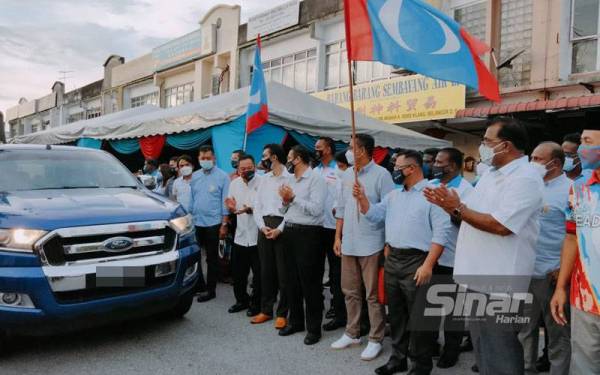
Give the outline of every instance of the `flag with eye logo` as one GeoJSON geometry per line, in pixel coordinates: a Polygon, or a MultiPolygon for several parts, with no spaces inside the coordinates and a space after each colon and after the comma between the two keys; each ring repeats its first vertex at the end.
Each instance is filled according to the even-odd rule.
{"type": "Polygon", "coordinates": [[[261,42],[260,35],[257,36],[257,46],[255,52],[252,79],[249,94],[249,99],[246,117],[246,134],[249,134],[268,122],[268,115],[267,92],[261,60],[261,42]]]}
{"type": "Polygon", "coordinates": [[[498,82],[478,56],[490,50],[485,44],[472,36],[455,21],[439,10],[420,0],[344,0],[347,53],[350,60],[365,61],[379,61],[385,64],[396,66],[437,79],[460,83],[479,91],[485,97],[494,101],[500,101],[498,82]]]}

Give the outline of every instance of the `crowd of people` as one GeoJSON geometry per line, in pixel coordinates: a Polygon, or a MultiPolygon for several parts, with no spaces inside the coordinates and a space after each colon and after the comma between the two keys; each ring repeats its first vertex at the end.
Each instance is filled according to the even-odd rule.
{"type": "Polygon", "coordinates": [[[197,239],[206,256],[206,277],[201,273],[197,286],[198,302],[214,300],[220,271],[218,246],[229,236],[232,242],[231,267],[235,300],[228,313],[246,312],[252,325],[273,321],[280,337],[306,331],[304,344],[316,345],[324,331],[344,330],[330,348],[340,350],[367,342],[359,358],[368,362],[380,356],[387,323],[393,348],[388,363],[374,370],[378,374],[392,374],[409,370],[411,374],[431,374],[436,355],[438,368],[455,366],[461,351],[473,347],[476,360],[473,370],[485,374],[523,374],[549,370],[551,374],[600,374],[600,241],[600,204],[600,130],[591,129],[566,136],[561,144],[548,141],[531,147],[525,127],[513,118],[490,119],[479,149],[480,158],[474,182],[463,177],[463,166],[477,162],[463,159],[463,152],[453,147],[420,151],[405,149],[394,150],[389,165],[381,166],[373,161],[374,138],[358,133],[347,150],[337,150],[332,138],[318,138],[314,154],[298,144],[286,153],[280,144],[266,144],[260,161],[238,149],[230,159],[235,172],[230,175],[218,168],[212,146],[201,146],[198,153],[199,169],[194,172],[194,160],[186,155],[171,159],[168,165],[147,159],[143,172],[156,178],[155,192],[177,201],[193,216],[197,239]],[[459,326],[451,323],[449,313],[438,314],[428,328],[417,328],[423,312],[416,308],[420,297],[443,276],[458,290],[483,296],[509,298],[510,311],[502,313],[486,306],[483,319],[478,309],[472,309],[459,326]],[[545,329],[543,356],[539,357],[539,327],[545,329]],[[331,308],[325,309],[324,278],[331,294],[331,308]]]}

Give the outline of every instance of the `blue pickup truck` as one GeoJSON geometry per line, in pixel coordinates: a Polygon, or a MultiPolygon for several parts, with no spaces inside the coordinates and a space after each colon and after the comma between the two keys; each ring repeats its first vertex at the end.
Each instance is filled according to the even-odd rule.
{"type": "Polygon", "coordinates": [[[66,146],[0,145],[0,336],[0,344],[13,334],[24,335],[53,333],[163,312],[180,317],[188,312],[193,300],[193,288],[199,273],[199,250],[195,240],[192,218],[178,204],[151,192],[141,183],[113,156],[103,151],[66,146]]]}

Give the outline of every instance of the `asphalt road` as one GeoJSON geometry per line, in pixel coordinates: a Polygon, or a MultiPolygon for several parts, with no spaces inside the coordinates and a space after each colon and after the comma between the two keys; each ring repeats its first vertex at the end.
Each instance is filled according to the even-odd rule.
{"type": "MultiPolygon", "coordinates": [[[[325,332],[322,342],[308,348],[302,342],[305,335],[300,333],[289,337],[279,337],[271,322],[258,326],[251,325],[244,313],[228,314],[227,309],[234,301],[231,286],[220,284],[217,299],[203,304],[195,303],[186,317],[180,320],[170,320],[162,318],[152,318],[60,336],[37,338],[18,338],[11,342],[12,351],[0,358],[0,375],[25,375],[34,374],[55,375],[110,374],[120,375],[157,374],[177,375],[182,374],[262,374],[373,374],[373,370],[386,362],[390,353],[389,337],[385,341],[385,351],[376,361],[362,362],[359,357],[364,346],[341,351],[332,351],[328,346],[342,334],[342,329],[334,332],[325,332]]],[[[462,375],[471,374],[470,367],[473,362],[472,353],[462,355],[458,365],[448,370],[434,369],[434,374],[462,375]]]]}

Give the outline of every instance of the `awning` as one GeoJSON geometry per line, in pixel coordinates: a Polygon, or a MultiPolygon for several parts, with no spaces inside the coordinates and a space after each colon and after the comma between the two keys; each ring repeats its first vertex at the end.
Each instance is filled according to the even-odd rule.
{"type": "Polygon", "coordinates": [[[600,106],[600,95],[589,95],[585,96],[566,98],[562,98],[550,100],[541,100],[506,104],[494,105],[482,107],[476,107],[466,108],[457,112],[456,118],[469,117],[483,117],[520,112],[555,110],[571,109],[600,106]]]}

